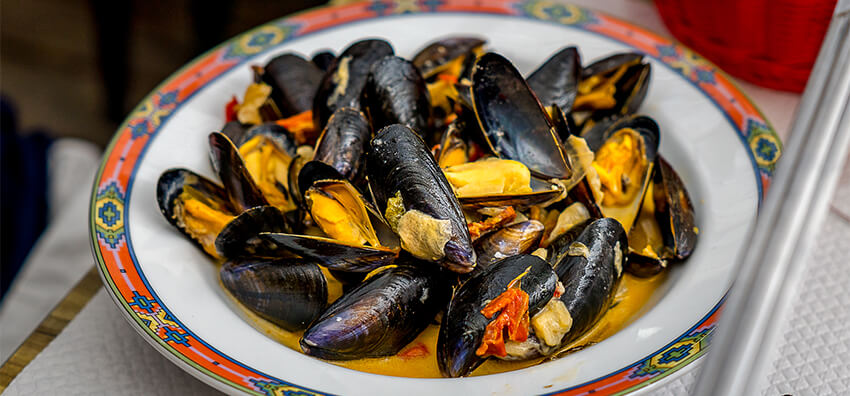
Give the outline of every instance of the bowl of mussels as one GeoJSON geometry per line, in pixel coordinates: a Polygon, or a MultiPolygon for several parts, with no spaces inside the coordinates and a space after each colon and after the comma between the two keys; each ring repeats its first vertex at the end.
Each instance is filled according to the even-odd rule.
{"type": "MultiPolygon", "coordinates": [[[[651,377],[700,356],[730,282],[729,264],[755,215],[761,185],[753,182],[750,150],[733,136],[708,140],[717,124],[729,130],[726,114],[673,68],[634,49],[587,33],[569,45],[549,43],[546,52],[521,48],[522,36],[512,39],[460,33],[394,44],[391,36],[356,38],[337,30],[331,50],[307,41],[298,48],[273,50],[232,70],[186,104],[152,142],[138,176],[150,185],[130,194],[151,194],[131,201],[129,223],[136,265],[169,313],[204,347],[248,371],[317,392],[344,393],[370,390],[422,392],[426,390],[543,393],[595,384],[620,372],[629,382],[651,377]],[[219,125],[183,136],[177,130],[196,130],[198,125],[219,125]],[[352,391],[351,380],[364,386],[352,391]]],[[[188,368],[201,378],[210,372],[188,368]]]]}

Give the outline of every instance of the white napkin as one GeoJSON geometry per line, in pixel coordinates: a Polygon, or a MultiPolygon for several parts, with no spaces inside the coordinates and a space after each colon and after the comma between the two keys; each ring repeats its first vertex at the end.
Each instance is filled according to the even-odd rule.
{"type": "Polygon", "coordinates": [[[62,333],[19,374],[6,390],[5,395],[53,394],[57,391],[67,395],[207,395],[219,393],[186,373],[162,356],[131,328],[102,288],[62,333]]]}

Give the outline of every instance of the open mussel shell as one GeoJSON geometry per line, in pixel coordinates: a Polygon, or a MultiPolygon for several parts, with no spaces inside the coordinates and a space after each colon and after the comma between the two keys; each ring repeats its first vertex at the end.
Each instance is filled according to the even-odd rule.
{"type": "Polygon", "coordinates": [[[214,243],[218,230],[207,230],[208,234],[198,235],[187,228],[186,211],[183,200],[186,196],[184,192],[190,197],[197,200],[206,207],[225,216],[234,216],[237,212],[230,203],[227,193],[224,188],[212,181],[187,169],[175,168],[163,172],[157,182],[156,199],[161,212],[168,222],[185,234],[203,250],[209,254],[214,255],[215,250],[214,243]]]}
{"type": "Polygon", "coordinates": [[[219,255],[228,259],[255,255],[254,248],[259,242],[257,235],[262,232],[271,232],[282,233],[290,231],[285,214],[275,207],[271,206],[262,206],[249,209],[240,214],[225,226],[215,239],[215,247],[219,255]]]}
{"type": "Polygon", "coordinates": [[[386,126],[394,124],[402,124],[409,127],[424,137],[429,136],[433,125],[430,97],[423,78],[412,63],[402,58],[395,56],[386,56],[373,64],[363,91],[362,101],[369,114],[372,123],[373,129],[378,130],[386,126]]]}
{"type": "Polygon", "coordinates": [[[555,183],[544,183],[536,181],[532,184],[540,184],[532,192],[524,193],[510,193],[460,197],[459,196],[458,200],[464,209],[478,209],[488,207],[493,207],[512,206],[519,210],[528,208],[535,205],[543,205],[547,203],[556,200],[565,193],[565,189],[561,184],[555,183]]]}
{"type": "Polygon", "coordinates": [[[312,109],[315,92],[323,76],[323,72],[313,63],[296,54],[286,53],[275,57],[268,62],[264,68],[263,81],[272,87],[271,97],[277,105],[283,118],[298,114],[312,109]]]}
{"type": "Polygon", "coordinates": [[[419,70],[426,79],[441,72],[448,67],[455,61],[462,61],[469,57],[474,59],[476,52],[480,50],[484,45],[486,41],[482,39],[473,37],[454,36],[438,40],[430,44],[421,50],[413,57],[412,62],[419,70]]]}
{"type": "Polygon", "coordinates": [[[331,360],[346,360],[395,355],[429,325],[439,311],[443,309],[451,294],[451,289],[438,269],[431,266],[403,264],[381,271],[335,301],[306,331],[300,341],[301,349],[308,355],[331,360]]]}
{"type": "Polygon", "coordinates": [[[613,145],[624,144],[626,137],[631,137],[635,143],[632,147],[633,153],[640,168],[620,169],[623,173],[620,184],[621,191],[615,196],[607,185],[602,182],[602,190],[605,195],[600,206],[605,217],[612,217],[618,220],[627,230],[631,229],[638,216],[645,196],[650,184],[660,140],[660,132],[657,128],[657,124],[647,117],[639,116],[627,118],[610,129],[610,134],[600,148],[596,150],[595,163],[606,162],[603,150],[606,145],[613,145]],[[622,202],[625,198],[629,201],[622,202]]]}
{"type": "Polygon", "coordinates": [[[483,237],[476,243],[476,250],[478,258],[478,266],[483,269],[502,259],[521,254],[526,254],[536,249],[544,233],[544,225],[535,219],[509,225],[502,228],[497,231],[483,237]]]}
{"type": "Polygon", "coordinates": [[[530,74],[527,80],[529,86],[544,106],[556,105],[567,112],[571,110],[577,94],[577,86],[581,76],[581,57],[576,47],[566,47],[550,57],[536,70],[530,74]]]}
{"type": "Polygon", "coordinates": [[[440,139],[437,150],[434,155],[439,167],[443,168],[468,162],[468,145],[463,138],[460,128],[462,123],[455,119],[447,127],[440,139]]]}
{"type": "Polygon", "coordinates": [[[664,239],[664,244],[670,251],[674,259],[683,260],[690,256],[694,249],[698,238],[698,228],[696,227],[694,207],[682,180],[668,162],[659,155],[656,159],[656,169],[654,177],[654,188],[653,195],[656,211],[656,218],[661,229],[661,233],[664,239]]]}
{"type": "Polygon", "coordinates": [[[256,259],[245,259],[226,261],[220,269],[220,278],[224,286],[233,297],[246,307],[263,318],[289,331],[303,330],[319,316],[327,304],[328,294],[326,278],[317,264],[298,258],[283,258],[274,260],[256,259]]]}
{"type": "Polygon", "coordinates": [[[365,155],[372,132],[369,122],[361,111],[350,108],[340,108],[332,115],[317,142],[313,159],[327,164],[334,168],[345,178],[356,184],[362,179],[363,175],[362,171],[365,166],[365,155]]]}
{"type": "Polygon", "coordinates": [[[368,272],[382,266],[392,264],[398,255],[398,250],[381,247],[360,246],[346,243],[333,239],[314,236],[279,233],[261,233],[257,236],[259,243],[254,248],[253,255],[260,257],[282,257],[295,255],[315,262],[330,269],[348,272],[368,272]]]}
{"type": "Polygon", "coordinates": [[[297,144],[293,139],[291,135],[287,129],[273,122],[268,122],[251,127],[237,140],[232,140],[236,147],[242,147],[245,143],[258,136],[264,136],[273,142],[279,150],[290,157],[295,157],[297,150],[297,144]]]}
{"type": "Polygon", "coordinates": [[[487,53],[478,58],[473,69],[471,93],[475,113],[490,148],[499,157],[518,161],[526,165],[535,176],[545,179],[559,178],[564,179],[569,178],[570,171],[561,149],[561,143],[542,106],[524,79],[514,66],[503,56],[493,53],[487,53]]]}
{"type": "Polygon", "coordinates": [[[340,54],[331,64],[322,79],[314,98],[313,107],[313,114],[314,124],[317,129],[323,129],[328,119],[339,107],[352,107],[361,111],[360,100],[361,94],[371,67],[374,63],[386,56],[394,54],[393,48],[388,42],[378,39],[368,39],[354,42],[340,54]]]}
{"type": "Polygon", "coordinates": [[[624,261],[626,257],[628,242],[626,233],[619,221],[609,218],[602,218],[589,224],[572,243],[558,243],[559,249],[553,256],[554,269],[563,285],[565,290],[560,299],[565,305],[572,319],[572,325],[561,341],[561,345],[565,345],[575,340],[591,328],[608,309],[616,292],[619,281],[622,277],[624,261]]]}
{"type": "Polygon", "coordinates": [[[613,74],[618,69],[623,66],[627,66],[641,63],[645,55],[632,52],[624,52],[622,53],[617,53],[595,61],[585,67],[581,71],[581,79],[587,79],[594,76],[603,76],[607,74],[613,74]]]}
{"type": "Polygon", "coordinates": [[[506,290],[509,283],[525,272],[519,283],[522,290],[528,294],[529,298],[528,304],[529,316],[534,316],[553,296],[558,280],[550,265],[545,261],[533,255],[517,255],[499,261],[480,271],[476,271],[455,293],[441,322],[437,345],[437,361],[441,372],[447,377],[460,377],[468,375],[486,359],[476,354],[476,350],[481,345],[486,328],[490,321],[480,312],[486,305],[506,290]]]}
{"type": "Polygon", "coordinates": [[[375,204],[395,233],[400,236],[402,247],[420,259],[437,262],[455,272],[464,273],[471,271],[475,264],[475,255],[463,213],[451,187],[422,139],[407,126],[396,124],[384,128],[373,138],[367,160],[367,174],[370,188],[375,204]]]}
{"type": "Polygon", "coordinates": [[[304,192],[305,205],[313,220],[325,233],[333,238],[348,243],[380,247],[381,243],[371,222],[370,214],[376,214],[380,217],[355,187],[345,179],[338,179],[334,180],[321,180],[314,182],[310,188],[304,192]]]}
{"type": "Polygon", "coordinates": [[[224,135],[218,132],[214,132],[209,135],[210,157],[213,168],[218,174],[224,186],[232,206],[239,212],[258,206],[268,206],[268,202],[248,171],[242,158],[233,142],[224,135]]]}
{"type": "MultiPolygon", "coordinates": [[[[593,110],[592,118],[597,120],[614,114],[625,115],[637,112],[647,93],[651,74],[651,65],[643,62],[643,55],[636,53],[621,53],[612,55],[588,65],[582,72],[582,83],[588,81],[608,83],[612,83],[614,88],[613,97],[614,101],[613,106],[605,108],[596,108],[592,101],[586,103],[579,99],[575,102],[574,110],[593,110]]],[[[578,95],[582,94],[581,88],[578,95]]]]}
{"type": "Polygon", "coordinates": [[[660,142],[660,129],[658,125],[652,118],[642,115],[629,115],[627,116],[608,117],[603,121],[594,125],[594,127],[584,132],[581,136],[587,143],[589,148],[595,152],[615,133],[621,129],[628,128],[643,131],[643,135],[652,139],[660,142]]]}
{"type": "Polygon", "coordinates": [[[326,72],[336,58],[336,57],[332,52],[325,50],[326,51],[321,51],[314,54],[311,59],[311,62],[323,72],[326,72]]]}
{"type": "MultiPolygon", "coordinates": [[[[312,160],[303,164],[298,171],[296,182],[298,195],[303,202],[303,195],[316,181],[323,180],[339,180],[344,179],[344,176],[332,166],[326,163],[316,160],[312,160]]],[[[294,191],[292,195],[296,195],[294,191]]]]}

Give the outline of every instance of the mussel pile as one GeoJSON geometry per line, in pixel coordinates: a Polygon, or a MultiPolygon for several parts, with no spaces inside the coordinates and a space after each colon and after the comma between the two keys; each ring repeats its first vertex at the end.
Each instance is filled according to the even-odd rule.
{"type": "Polygon", "coordinates": [[[649,88],[651,65],[640,53],[619,53],[584,65],[575,46],[561,49],[526,77],[504,56],[485,50],[485,41],[475,37],[449,37],[430,44],[409,60],[396,55],[389,42],[375,38],[356,42],[336,55],[325,50],[309,60],[290,52],[251,68],[254,78],[242,97],[225,104],[225,126],[209,135],[209,156],[217,181],[186,169],[169,169],[158,179],[157,200],[164,218],[220,265],[220,280],[229,295],[255,314],[300,337],[300,349],[308,355],[335,361],[396,355],[429,326],[440,326],[432,356],[444,377],[468,376],[487,359],[524,360],[558,355],[595,326],[610,308],[623,277],[652,277],[693,253],[698,233],[693,206],[681,178],[659,152],[661,129],[653,119],[637,113],[649,88]],[[329,292],[331,282],[344,285],[341,298],[329,292]]]}

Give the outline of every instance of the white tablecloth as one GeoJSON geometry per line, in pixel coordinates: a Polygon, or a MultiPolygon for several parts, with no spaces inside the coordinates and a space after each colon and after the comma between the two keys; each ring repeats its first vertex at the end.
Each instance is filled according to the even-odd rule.
{"type": "MultiPolygon", "coordinates": [[[[796,294],[789,318],[782,326],[780,340],[776,345],[778,357],[770,367],[767,381],[770,385],[765,394],[773,395],[789,393],[796,395],[847,394],[850,390],[850,360],[845,358],[850,345],[850,282],[850,246],[850,164],[847,164],[825,223],[807,262],[798,264],[808,266],[796,294]]],[[[6,391],[10,396],[60,390],[66,394],[210,394],[216,392],[184,372],[160,355],[130,327],[104,290],[101,290],[57,338],[15,378],[6,391]]],[[[39,301],[40,307],[27,310],[27,297],[7,300],[0,315],[0,356],[5,356],[13,348],[9,344],[29,333],[46,313],[46,308],[55,304],[92,263],[87,232],[59,232],[56,228],[81,231],[86,220],[79,219],[75,221],[56,222],[31,257],[28,272],[17,289],[26,289],[39,279],[39,271],[62,272],[52,292],[44,293],[39,301]],[[17,314],[15,321],[4,320],[8,316],[9,304],[17,314]],[[55,267],[66,261],[74,261],[61,271],[55,267]],[[12,322],[16,331],[6,331],[12,322]]],[[[740,83],[741,87],[765,114],[784,141],[800,96],[740,83]]],[[[669,37],[652,4],[644,0],[574,1],[575,3],[604,11],[669,37]]],[[[694,384],[698,370],[687,369],[647,389],[654,394],[684,394],[694,384]]],[[[87,213],[89,178],[84,187],[70,199],[65,210],[77,213],[87,213]]]]}

